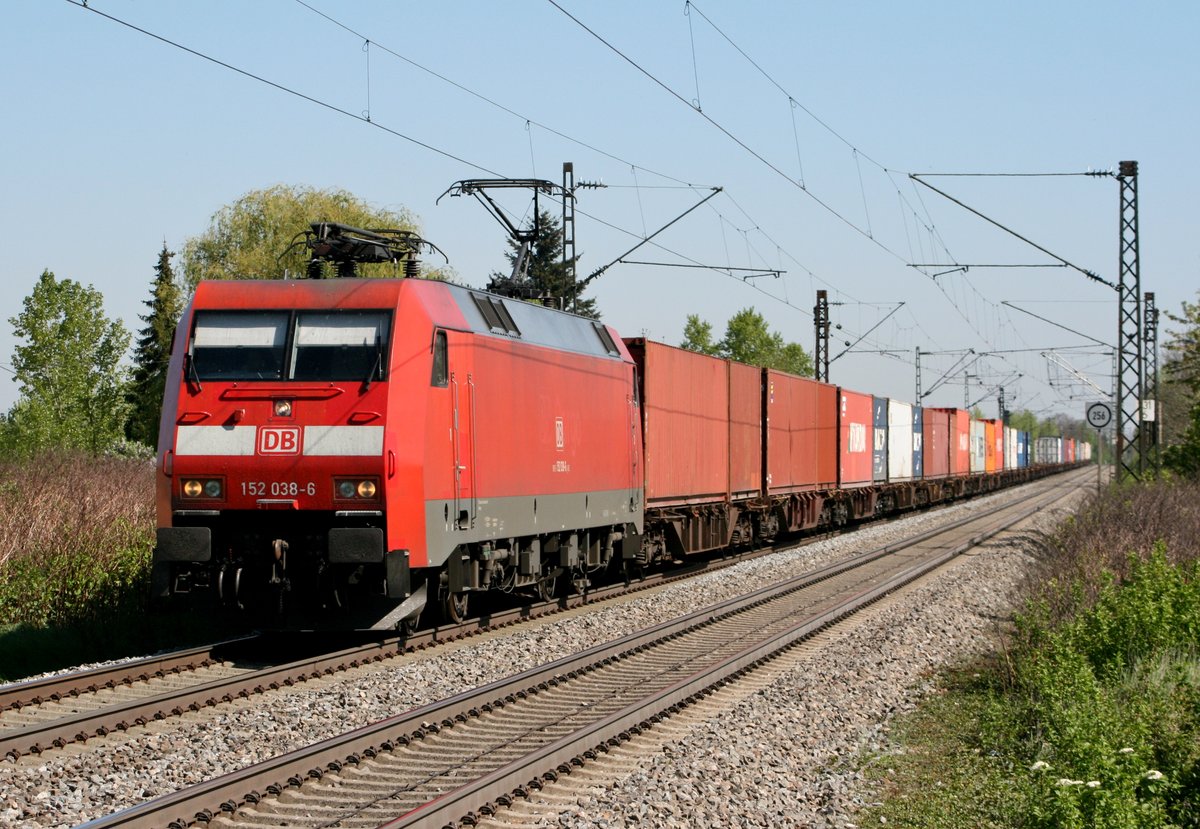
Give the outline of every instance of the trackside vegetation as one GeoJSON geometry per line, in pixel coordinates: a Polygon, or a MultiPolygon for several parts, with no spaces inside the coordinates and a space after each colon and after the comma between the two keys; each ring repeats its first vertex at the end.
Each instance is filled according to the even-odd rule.
{"type": "Polygon", "coordinates": [[[899,723],[894,735],[898,750],[869,761],[866,772],[879,787],[883,801],[860,816],[860,826],[886,822],[894,826],[1075,828],[1092,827],[1200,827],[1200,485],[1158,483],[1109,489],[1052,537],[1001,651],[985,661],[946,675],[941,692],[899,723]]]}
{"type": "Polygon", "coordinates": [[[46,452],[35,460],[0,460],[0,679],[12,679],[61,664],[112,657],[153,643],[140,635],[150,627],[144,616],[154,524],[152,461],[46,452]]]}

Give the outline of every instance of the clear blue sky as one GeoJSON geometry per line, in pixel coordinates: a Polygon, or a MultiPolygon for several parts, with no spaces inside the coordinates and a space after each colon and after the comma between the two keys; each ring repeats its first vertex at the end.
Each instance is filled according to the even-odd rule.
{"type": "MultiPolygon", "coordinates": [[[[411,209],[463,283],[481,287],[504,264],[505,234],[472,199],[436,199],[457,179],[500,176],[560,179],[562,161],[573,160],[577,178],[610,186],[580,193],[577,236],[581,273],[590,273],[695,203],[714,185],[726,190],[629,258],[636,260],[783,269],[785,276],[748,279],[707,270],[618,264],[592,284],[604,318],[623,332],[678,344],[687,314],[698,313],[720,333],[732,312],[754,305],[783,336],[812,349],[814,290],[828,287],[844,343],[869,330],[900,301],[906,304],[831,367],[835,383],[906,399],[914,397],[914,350],[1029,351],[982,358],[972,369],[972,400],[1005,377],[1010,406],[1082,415],[1084,391],[1038,353],[1049,346],[1106,390],[1112,363],[1085,340],[1002,305],[1006,300],[1108,343],[1116,339],[1116,293],[1067,268],[973,269],[932,278],[909,263],[1032,264],[1052,261],[908,179],[908,172],[1081,172],[1138,160],[1143,289],[1157,292],[1160,309],[1176,310],[1200,288],[1200,253],[1195,245],[1200,64],[1195,55],[1200,6],[1187,1],[1134,6],[1113,2],[916,3],[660,2],[558,0],[559,4],[685,101],[627,62],[547,0],[512,2],[219,2],[91,0],[89,6],[360,117],[369,112],[369,124],[262,84],[61,0],[10,0],[0,64],[7,91],[0,141],[0,219],[6,232],[0,321],[0,410],[13,404],[11,319],[43,269],[97,287],[109,312],[136,333],[161,244],[175,249],[206,228],[213,212],[248,191],[280,183],[346,188],[374,205],[411,209]],[[426,149],[387,130],[410,136],[460,160],[426,149]]],[[[1112,178],[929,178],[936,185],[1074,263],[1117,281],[1118,185],[1112,178]]],[[[930,354],[921,361],[926,389],[958,359],[930,354]]],[[[928,398],[932,405],[963,405],[961,378],[928,398]]],[[[505,202],[519,218],[528,205],[511,197],[505,202]]]]}

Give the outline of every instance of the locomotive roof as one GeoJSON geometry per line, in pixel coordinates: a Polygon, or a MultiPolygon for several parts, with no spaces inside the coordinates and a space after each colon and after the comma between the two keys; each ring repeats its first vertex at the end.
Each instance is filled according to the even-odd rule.
{"type": "Polygon", "coordinates": [[[470,329],[477,333],[505,337],[543,346],[603,357],[622,358],[619,339],[611,337],[604,323],[527,301],[497,296],[483,291],[446,283],[470,329]]]}
{"type": "Polygon", "coordinates": [[[455,329],[465,329],[484,335],[600,357],[628,359],[620,339],[612,335],[603,323],[541,305],[487,293],[481,290],[434,280],[341,278],[324,280],[219,280],[200,282],[193,299],[194,307],[239,309],[318,308],[395,308],[400,302],[417,301],[423,306],[434,324],[455,329]]]}

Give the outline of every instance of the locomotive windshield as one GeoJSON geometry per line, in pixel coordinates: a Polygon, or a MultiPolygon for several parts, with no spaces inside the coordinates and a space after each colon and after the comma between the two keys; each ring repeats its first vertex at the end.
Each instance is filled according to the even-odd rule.
{"type": "Polygon", "coordinates": [[[388,315],[384,312],[354,312],[298,313],[291,363],[290,378],[297,380],[359,380],[366,381],[382,379],[383,358],[388,326],[388,315]]]}
{"type": "Polygon", "coordinates": [[[214,380],[247,381],[256,380],[341,381],[352,380],[368,382],[383,379],[390,314],[385,311],[290,312],[286,311],[198,311],[189,356],[191,363],[189,370],[200,381],[214,380]]]}
{"type": "Polygon", "coordinates": [[[222,312],[206,311],[197,313],[190,354],[195,374],[200,380],[277,380],[284,378],[284,363],[289,316],[288,312],[222,312]]]}

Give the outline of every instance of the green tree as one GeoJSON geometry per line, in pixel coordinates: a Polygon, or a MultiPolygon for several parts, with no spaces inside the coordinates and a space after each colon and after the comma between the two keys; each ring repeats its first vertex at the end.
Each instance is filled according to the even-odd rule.
{"type": "Polygon", "coordinates": [[[771,332],[763,316],[750,307],[740,311],[728,320],[724,337],[715,345],[711,343],[712,326],[695,315],[689,315],[685,330],[685,339],[681,347],[729,358],[744,363],[772,368],[803,376],[812,376],[814,371],[811,355],[798,343],[786,343],[779,332],[771,332]]]}
{"type": "Polygon", "coordinates": [[[687,317],[684,329],[684,339],[680,344],[681,348],[715,356],[719,354],[718,344],[712,341],[712,324],[702,320],[698,315],[692,314],[687,317]]]}
{"type": "MultiPolygon", "coordinates": [[[[548,211],[540,211],[536,237],[531,243],[526,278],[514,278],[512,273],[520,248],[518,243],[510,239],[508,243],[509,248],[504,254],[509,266],[507,273],[493,272],[486,290],[502,295],[541,301],[593,319],[600,319],[595,299],[584,299],[577,280],[571,281],[569,264],[563,261],[563,234],[560,221],[548,211]]],[[[578,256],[570,262],[577,265],[578,256]]]]}
{"type": "Polygon", "coordinates": [[[103,313],[101,293],[68,279],[59,280],[48,269],[42,273],[31,295],[25,298],[22,312],[10,320],[16,336],[26,342],[14,348],[13,365],[21,396],[8,415],[6,432],[11,445],[24,454],[52,448],[81,449],[96,455],[109,448],[122,437],[128,405],[125,399],[126,371],[119,365],[129,346],[130,336],[120,322],[109,320],[103,313]]]}
{"type": "MultiPolygon", "coordinates": [[[[1164,466],[1180,475],[1192,479],[1200,479],[1200,302],[1191,303],[1183,301],[1181,314],[1167,314],[1170,320],[1181,327],[1170,332],[1166,347],[1169,357],[1165,365],[1165,374],[1168,384],[1186,393],[1178,396],[1178,421],[1182,421],[1183,429],[1163,453],[1164,466]]],[[[1172,412],[1167,412],[1166,417],[1172,417],[1172,412]]]]}
{"type": "MultiPolygon", "coordinates": [[[[187,240],[182,249],[181,268],[186,284],[193,288],[200,280],[221,279],[264,279],[283,278],[285,270],[296,276],[304,275],[309,253],[302,245],[288,250],[297,234],[309,228],[310,224],[322,221],[337,222],[365,229],[415,229],[415,218],[406,210],[375,209],[354,195],[339,189],[326,190],[281,184],[266,189],[250,191],[231,204],[223,207],[213,215],[209,228],[200,235],[187,240]]],[[[363,265],[359,271],[365,276],[393,276],[394,267],[387,263],[363,265]]]]}
{"type": "Polygon", "coordinates": [[[146,324],[139,333],[134,354],[134,368],[127,398],[131,409],[125,432],[130,439],[152,447],[157,447],[159,416],[165,389],[165,381],[175,328],[184,307],[183,293],[175,278],[171,263],[174,253],[170,252],[164,242],[155,270],[150,299],[144,301],[150,312],[139,317],[146,324]]]}
{"type": "Polygon", "coordinates": [[[1014,412],[1010,415],[1007,425],[1011,428],[1031,433],[1031,436],[1036,439],[1038,430],[1038,420],[1036,415],[1027,409],[1014,412]]]}

